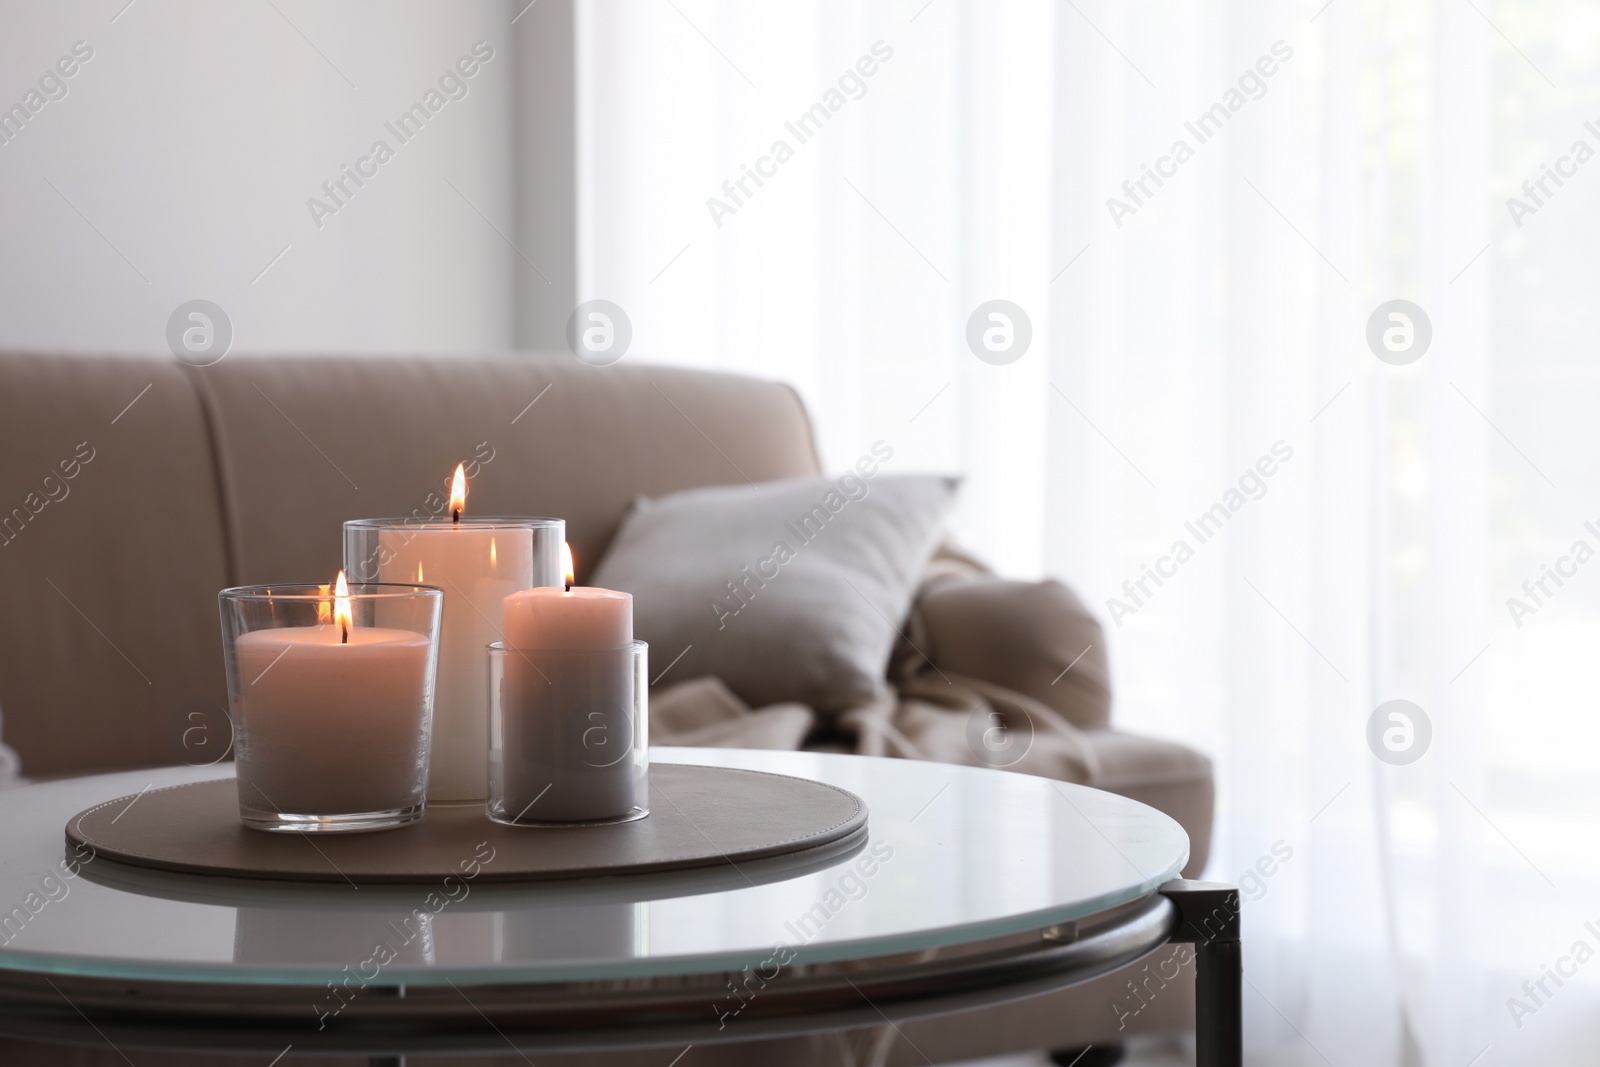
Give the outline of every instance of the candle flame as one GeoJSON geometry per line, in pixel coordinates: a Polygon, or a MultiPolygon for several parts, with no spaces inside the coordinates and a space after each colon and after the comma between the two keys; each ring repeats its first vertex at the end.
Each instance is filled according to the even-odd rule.
{"type": "Polygon", "coordinates": [[[497,553],[496,540],[491,536],[490,549],[490,559],[491,567],[497,567],[497,553]]]}
{"type": "Polygon", "coordinates": [[[342,643],[348,643],[350,629],[353,624],[353,615],[348,585],[344,572],[339,570],[334,588],[334,621],[341,627],[342,643]]]}
{"type": "Polygon", "coordinates": [[[570,591],[575,581],[575,569],[574,558],[569,544],[564,542],[562,550],[562,566],[566,591],[570,591]]]}
{"type": "Polygon", "coordinates": [[[467,488],[464,464],[458,463],[453,476],[451,489],[450,506],[453,522],[458,523],[464,510],[467,492],[467,488]]]}

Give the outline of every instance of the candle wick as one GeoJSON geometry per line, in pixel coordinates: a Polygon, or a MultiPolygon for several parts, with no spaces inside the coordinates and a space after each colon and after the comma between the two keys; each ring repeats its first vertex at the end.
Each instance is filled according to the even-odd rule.
{"type": "Polygon", "coordinates": [[[348,624],[341,622],[341,631],[342,635],[341,640],[341,644],[348,644],[349,640],[349,629],[348,624]]]}
{"type": "Polygon", "coordinates": [[[569,581],[564,581],[564,591],[570,592],[572,588],[572,583],[569,581]]]}
{"type": "Polygon", "coordinates": [[[462,509],[460,507],[452,509],[452,521],[454,525],[459,525],[462,513],[462,509]]]}

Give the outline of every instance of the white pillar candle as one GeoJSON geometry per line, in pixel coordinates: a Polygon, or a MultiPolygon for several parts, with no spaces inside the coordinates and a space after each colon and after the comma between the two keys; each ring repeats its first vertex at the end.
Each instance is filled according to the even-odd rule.
{"type": "Polygon", "coordinates": [[[427,694],[430,642],[426,635],[408,630],[333,624],[265,629],[240,634],[235,641],[240,694],[235,712],[242,718],[236,762],[241,801],[252,808],[301,815],[333,815],[390,811],[419,805],[428,756],[427,694]]]}
{"type": "Polygon", "coordinates": [[[452,523],[400,526],[379,531],[378,580],[382,582],[428,584],[445,591],[433,729],[429,798],[433,801],[481,801],[487,798],[488,704],[486,646],[502,639],[502,605],[508,595],[531,585],[535,579],[532,540],[507,530],[459,523],[466,496],[465,470],[458,466],[451,501],[452,523]]]}
{"type": "MultiPolygon", "coordinates": [[[[634,736],[633,619],[631,594],[600,588],[572,587],[531,588],[506,598],[503,612],[505,641],[503,692],[496,694],[501,710],[497,748],[500,809],[507,818],[537,821],[585,821],[617,818],[646,803],[643,760],[634,758],[634,746],[647,743],[647,738],[634,736]]],[[[569,584],[571,573],[570,552],[565,552],[569,584]]]]}

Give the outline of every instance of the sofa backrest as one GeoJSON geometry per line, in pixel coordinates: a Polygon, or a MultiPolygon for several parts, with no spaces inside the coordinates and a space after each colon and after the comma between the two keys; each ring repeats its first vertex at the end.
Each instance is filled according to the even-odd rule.
{"type": "Polygon", "coordinates": [[[710,485],[814,475],[818,469],[810,425],[799,398],[788,386],[741,377],[636,365],[591,368],[564,354],[473,358],[234,356],[199,370],[166,358],[0,353],[0,722],[29,774],[212,760],[222,754],[228,738],[216,592],[229,584],[329,580],[341,563],[341,524],[346,518],[406,515],[435,508],[456,462],[477,460],[468,513],[564,517],[582,578],[604,551],[634,497],[710,485]]]}

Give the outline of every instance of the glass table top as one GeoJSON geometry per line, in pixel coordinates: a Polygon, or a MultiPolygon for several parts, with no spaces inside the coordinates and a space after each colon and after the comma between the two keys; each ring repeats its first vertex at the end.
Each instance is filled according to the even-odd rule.
{"type": "Polygon", "coordinates": [[[348,969],[366,980],[392,986],[544,982],[734,971],[780,960],[807,963],[854,959],[972,942],[1071,921],[1145,896],[1178,873],[1188,857],[1188,838],[1174,819],[1115,794],[1010,772],[897,759],[725,749],[656,748],[653,761],[738,767],[810,778],[851,790],[869,805],[869,838],[864,844],[833,856],[770,860],[707,871],[526,886],[471,884],[396,887],[298,886],[168,874],[92,859],[68,878],[64,825],[81,809],[144,789],[231,776],[232,766],[162,768],[78,778],[0,791],[0,968],[113,978],[322,986],[348,969]]]}

